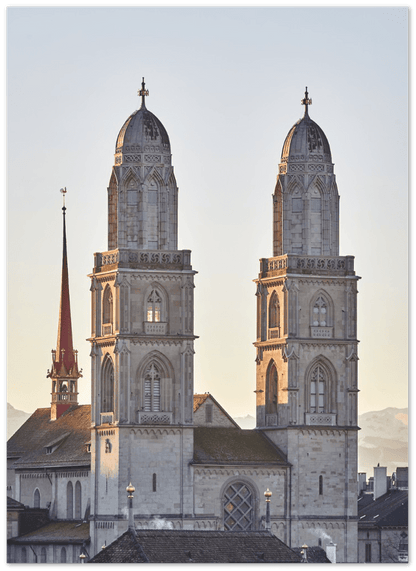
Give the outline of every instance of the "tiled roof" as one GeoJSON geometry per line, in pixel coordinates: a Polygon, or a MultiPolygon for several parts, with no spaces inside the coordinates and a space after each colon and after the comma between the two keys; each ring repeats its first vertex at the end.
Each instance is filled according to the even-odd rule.
{"type": "Polygon", "coordinates": [[[235,532],[217,531],[182,530],[138,530],[135,532],[127,531],[111,544],[95,556],[90,562],[95,563],[138,563],[142,562],[159,563],[262,563],[266,562],[285,563],[300,563],[301,557],[268,531],[235,532]]]}
{"type": "Polygon", "coordinates": [[[209,398],[213,403],[213,404],[217,406],[236,428],[240,428],[238,424],[227,412],[219,403],[209,392],[204,394],[194,394],[194,400],[193,411],[196,412],[205,401],[209,398]]]}
{"type": "Polygon", "coordinates": [[[262,432],[254,430],[235,430],[231,428],[203,427],[196,427],[194,431],[194,464],[269,464],[288,465],[284,455],[262,432]]]}
{"type": "Polygon", "coordinates": [[[398,491],[394,490],[387,493],[370,503],[360,508],[360,501],[358,504],[358,520],[359,526],[394,527],[408,527],[408,491],[398,491]]]}
{"type": "Polygon", "coordinates": [[[21,503],[14,499],[8,496],[7,497],[7,510],[24,510],[25,506],[21,503]]]}
{"type": "Polygon", "coordinates": [[[89,523],[81,523],[78,521],[56,521],[48,524],[34,531],[8,541],[17,544],[31,544],[48,543],[67,544],[76,543],[80,544],[89,542],[89,523]]]}
{"type": "Polygon", "coordinates": [[[79,465],[86,466],[90,465],[90,456],[85,445],[91,438],[91,405],[82,405],[80,406],[72,406],[55,421],[50,421],[51,413],[50,408],[38,409],[31,416],[9,440],[7,444],[8,457],[14,457],[18,458],[14,464],[14,468],[33,468],[47,466],[75,466],[79,465]],[[54,441],[59,443],[56,449],[50,454],[46,454],[46,447],[51,445],[54,441]]]}
{"type": "MultiPolygon", "coordinates": [[[[322,547],[318,546],[309,546],[307,549],[307,563],[331,563],[327,556],[325,551],[322,547]]],[[[294,547],[293,550],[301,557],[301,551],[305,550],[301,547],[294,547]]]]}

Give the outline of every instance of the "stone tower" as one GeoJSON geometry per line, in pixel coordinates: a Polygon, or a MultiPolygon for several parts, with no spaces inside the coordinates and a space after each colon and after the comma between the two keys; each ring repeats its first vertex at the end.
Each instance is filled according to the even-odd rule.
{"type": "Polygon", "coordinates": [[[257,287],[257,377],[256,392],[257,428],[263,430],[286,454],[291,466],[291,514],[289,524],[290,545],[316,545],[317,539],[330,537],[337,546],[337,562],[356,562],[357,536],[357,329],[357,279],[353,256],[339,256],[339,198],[328,140],[320,127],[309,117],[308,108],[311,103],[307,90],[302,103],[305,107],[304,117],[291,128],[284,143],[273,200],[273,257],[261,259],[257,287]]]}
{"type": "Polygon", "coordinates": [[[92,359],[92,429],[91,454],[92,484],[91,526],[92,548],[94,554],[127,529],[127,501],[126,488],[131,480],[135,488],[135,525],[139,528],[153,516],[168,517],[179,527],[186,527],[185,519],[192,511],[192,484],[189,464],[193,456],[193,320],[193,304],[194,272],[191,267],[190,250],[177,250],[177,203],[178,191],[172,165],[169,137],[162,123],[146,108],[145,97],[149,94],[143,81],[139,94],[142,100],[141,107],[126,120],[117,137],[114,164],[108,190],[108,252],[94,254],[94,270],[91,275],[92,313],[91,355],[92,359]]]}
{"type": "MultiPolygon", "coordinates": [[[[78,352],[73,349],[72,324],[71,319],[69,285],[66,234],[66,225],[65,221],[66,209],[65,204],[62,209],[63,211],[63,250],[62,263],[61,292],[59,314],[57,345],[56,350],[52,350],[52,365],[51,370],[47,372],[47,377],[51,379],[52,384],[51,389],[51,420],[56,420],[62,414],[71,407],[78,404],[78,380],[82,375],[78,368],[78,352]]],[[[64,189],[60,192],[67,193],[64,189]]]]}

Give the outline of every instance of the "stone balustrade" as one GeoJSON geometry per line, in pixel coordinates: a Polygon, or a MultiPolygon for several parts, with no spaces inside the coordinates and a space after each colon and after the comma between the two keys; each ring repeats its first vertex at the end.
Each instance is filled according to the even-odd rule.
{"type": "Polygon", "coordinates": [[[305,424],[313,426],[336,426],[336,414],[332,413],[305,413],[305,424]]]}
{"type": "Polygon", "coordinates": [[[291,274],[322,275],[337,275],[341,276],[348,275],[355,275],[354,266],[354,256],[339,256],[335,257],[325,256],[310,256],[291,254],[269,258],[264,258],[260,259],[260,278],[269,277],[277,275],[291,274]]]}
{"type": "Polygon", "coordinates": [[[148,411],[137,411],[137,422],[140,424],[149,424],[153,425],[166,424],[172,424],[172,412],[148,411]]]}
{"type": "Polygon", "coordinates": [[[121,249],[94,254],[94,273],[110,270],[115,266],[119,268],[144,269],[172,269],[174,270],[191,269],[191,250],[177,250],[173,251],[163,250],[143,250],[121,249]]]}

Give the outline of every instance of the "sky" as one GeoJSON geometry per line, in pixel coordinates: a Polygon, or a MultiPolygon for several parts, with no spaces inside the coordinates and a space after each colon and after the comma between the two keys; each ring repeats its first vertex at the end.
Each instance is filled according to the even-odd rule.
{"type": "Polygon", "coordinates": [[[7,116],[7,399],[15,408],[29,412],[50,405],[50,380],[46,378],[57,336],[62,250],[62,187],[66,186],[67,230],[73,336],[83,374],[79,384],[79,403],[90,403],[90,279],[94,252],[107,251],[107,192],[117,134],[127,117],[141,105],[137,94],[143,75],[150,93],[145,105],[160,119],[169,133],[179,194],[179,248],[192,250],[195,285],[195,392],[210,392],[232,416],[255,415],[255,284],[260,258],[272,256],[272,199],[283,142],[290,128],[303,114],[302,100],[306,85],[313,102],[309,114],[325,132],[331,148],[340,198],[340,255],[354,255],[359,282],[358,316],[359,360],[359,413],[391,407],[407,407],[408,221],[408,8],[374,7],[316,8],[252,7],[87,7],[12,7],[7,10],[6,110],[7,116]]]}

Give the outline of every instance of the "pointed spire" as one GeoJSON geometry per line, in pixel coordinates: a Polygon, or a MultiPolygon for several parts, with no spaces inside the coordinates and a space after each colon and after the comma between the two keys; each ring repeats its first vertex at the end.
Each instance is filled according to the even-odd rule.
{"type": "Polygon", "coordinates": [[[305,106],[305,111],[304,115],[305,117],[308,116],[308,106],[312,104],[312,99],[309,99],[309,95],[306,86],[305,91],[305,95],[304,99],[301,100],[301,104],[305,106]]]}
{"type": "MultiPolygon", "coordinates": [[[[67,375],[76,365],[73,347],[72,328],[70,306],[69,283],[67,255],[66,228],[66,209],[65,204],[62,209],[63,213],[63,247],[62,266],[61,289],[61,293],[59,315],[58,332],[55,367],[58,373],[60,373],[64,364],[67,375]]],[[[66,190],[62,189],[64,201],[66,190]]]]}
{"type": "Polygon", "coordinates": [[[145,108],[145,97],[148,96],[149,96],[149,90],[146,90],[145,87],[144,77],[143,76],[141,87],[142,85],[142,89],[138,91],[138,95],[141,96],[142,100],[142,104],[141,107],[145,108]]]}

